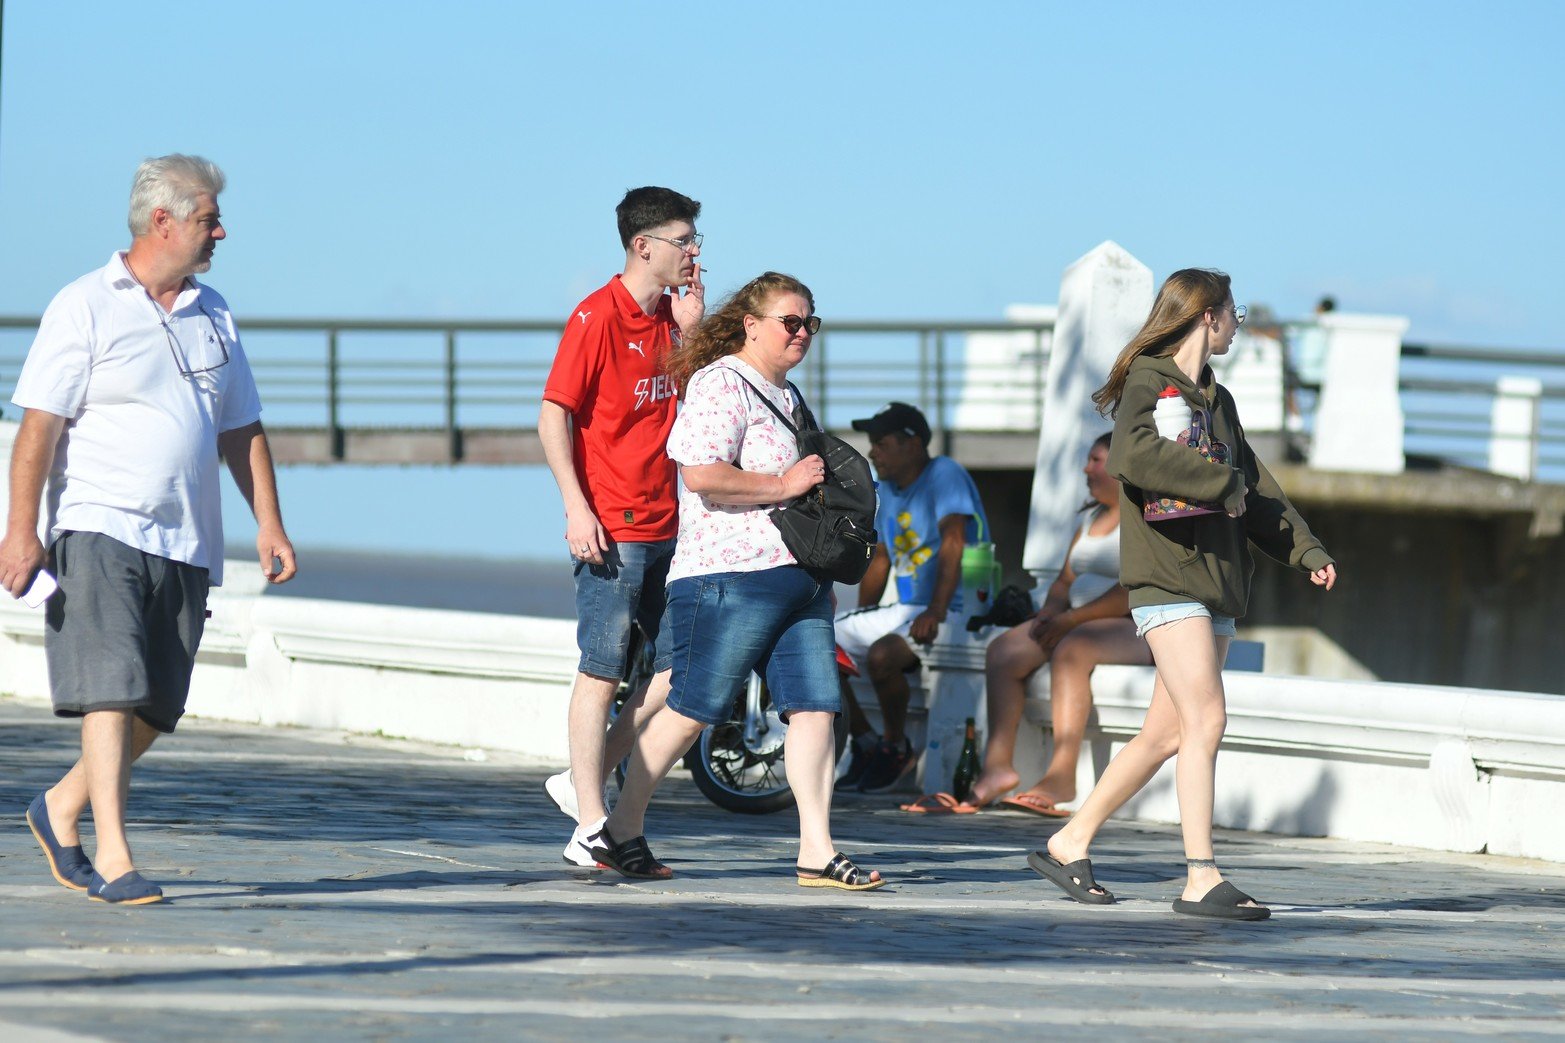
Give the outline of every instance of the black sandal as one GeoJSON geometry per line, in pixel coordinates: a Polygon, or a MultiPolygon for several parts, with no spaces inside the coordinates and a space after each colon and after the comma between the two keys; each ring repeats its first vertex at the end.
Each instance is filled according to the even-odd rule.
{"type": "Polygon", "coordinates": [[[1046,851],[1035,851],[1028,856],[1027,861],[1030,868],[1062,889],[1068,896],[1081,903],[1099,905],[1116,904],[1114,895],[1095,880],[1090,860],[1085,858],[1066,864],[1061,863],[1046,851]]]}
{"type": "Polygon", "coordinates": [[[823,869],[815,870],[796,865],[799,886],[808,887],[828,887],[854,891],[864,891],[880,888],[888,882],[884,879],[872,879],[869,873],[862,870],[845,855],[838,851],[823,869]]]}
{"type": "Polygon", "coordinates": [[[611,868],[626,877],[636,879],[670,879],[673,875],[673,871],[654,857],[643,834],[619,844],[615,842],[605,826],[599,831],[589,853],[599,862],[611,868]]]}
{"type": "Polygon", "coordinates": [[[1180,914],[1212,918],[1243,921],[1258,921],[1267,919],[1271,914],[1271,910],[1263,905],[1244,905],[1255,900],[1244,893],[1229,881],[1224,880],[1215,886],[1196,902],[1179,899],[1174,901],[1173,910],[1180,914]]]}

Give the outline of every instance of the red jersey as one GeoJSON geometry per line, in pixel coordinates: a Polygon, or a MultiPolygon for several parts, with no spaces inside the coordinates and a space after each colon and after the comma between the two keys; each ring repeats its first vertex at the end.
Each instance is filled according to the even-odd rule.
{"type": "Polygon", "coordinates": [[[652,316],[644,313],[617,276],[581,302],[567,323],[542,396],[573,414],[573,457],[577,477],[588,502],[606,531],[618,542],[647,542],[672,539],[677,535],[676,469],[664,448],[675,417],[675,393],[663,363],[677,333],[668,294],[661,297],[652,316]]]}

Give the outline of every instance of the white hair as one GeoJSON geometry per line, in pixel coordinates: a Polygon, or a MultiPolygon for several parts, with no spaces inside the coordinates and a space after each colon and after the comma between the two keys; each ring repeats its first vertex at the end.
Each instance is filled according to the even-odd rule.
{"type": "Polygon", "coordinates": [[[206,194],[216,197],[225,187],[226,179],[217,165],[203,158],[176,153],[143,161],[135,175],[130,197],[128,223],[132,236],[139,237],[150,231],[154,211],[162,208],[181,221],[187,218],[195,211],[199,196],[206,194]]]}

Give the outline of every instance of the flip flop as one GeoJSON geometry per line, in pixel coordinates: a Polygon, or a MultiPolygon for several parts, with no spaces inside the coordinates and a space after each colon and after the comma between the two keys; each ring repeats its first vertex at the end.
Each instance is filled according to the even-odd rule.
{"type": "Polygon", "coordinates": [[[944,792],[923,795],[911,803],[899,805],[901,811],[916,814],[971,814],[976,812],[977,808],[961,803],[951,794],[944,792]]]}
{"type": "Polygon", "coordinates": [[[1027,862],[1032,869],[1065,891],[1068,896],[1081,903],[1098,905],[1115,904],[1116,898],[1094,879],[1090,860],[1085,858],[1064,865],[1044,851],[1036,851],[1028,855],[1027,862]],[[1096,888],[1104,893],[1095,893],[1092,888],[1096,888]]]}
{"type": "Polygon", "coordinates": [[[1242,903],[1255,901],[1226,879],[1214,887],[1201,899],[1195,902],[1180,899],[1173,902],[1173,910],[1178,913],[1194,916],[1241,921],[1258,921],[1267,919],[1271,914],[1271,910],[1263,906],[1246,906],[1242,903]]]}
{"type": "Polygon", "coordinates": [[[1068,818],[1072,813],[1058,807],[1056,802],[1043,795],[1023,793],[998,801],[999,806],[1041,816],[1057,818],[1068,818]]]}

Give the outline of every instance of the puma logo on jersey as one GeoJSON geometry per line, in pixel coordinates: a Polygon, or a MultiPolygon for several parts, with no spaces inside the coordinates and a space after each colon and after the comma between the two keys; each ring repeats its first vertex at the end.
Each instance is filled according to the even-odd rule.
{"type": "Polygon", "coordinates": [[[629,342],[627,346],[629,350],[639,353],[644,358],[646,357],[644,349],[641,343],[635,342],[629,342]]]}
{"type": "Polygon", "coordinates": [[[584,324],[591,313],[591,311],[579,311],[577,314],[582,324],[584,324]]]}
{"type": "Polygon", "coordinates": [[[671,377],[665,373],[653,377],[640,379],[635,386],[636,400],[635,408],[639,410],[649,400],[654,403],[675,397],[675,390],[671,377]]]}

